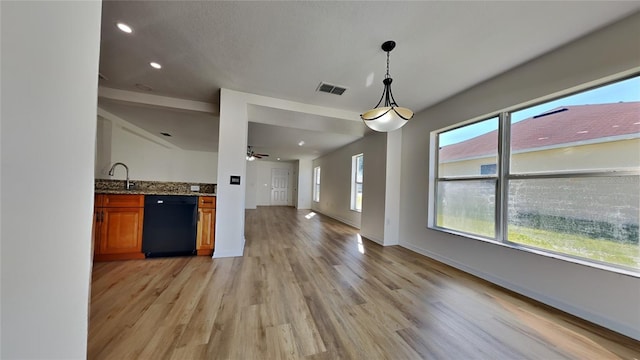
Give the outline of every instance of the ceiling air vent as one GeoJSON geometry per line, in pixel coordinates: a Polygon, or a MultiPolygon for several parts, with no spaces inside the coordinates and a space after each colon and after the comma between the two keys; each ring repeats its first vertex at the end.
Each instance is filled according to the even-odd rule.
{"type": "Polygon", "coordinates": [[[337,95],[342,95],[346,90],[346,88],[326,83],[322,82],[321,82],[317,88],[316,91],[317,91],[334,94],[337,95]]]}
{"type": "Polygon", "coordinates": [[[149,86],[144,84],[136,83],[135,86],[137,88],[144,91],[152,91],[153,89],[149,86]]]}

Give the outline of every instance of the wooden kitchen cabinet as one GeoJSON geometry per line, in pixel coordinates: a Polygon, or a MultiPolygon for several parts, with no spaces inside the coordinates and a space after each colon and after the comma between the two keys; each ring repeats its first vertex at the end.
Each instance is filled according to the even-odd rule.
{"type": "Polygon", "coordinates": [[[198,200],[198,219],[196,245],[197,255],[202,255],[211,256],[213,253],[215,242],[216,197],[210,196],[201,196],[198,200]]]}
{"type": "Polygon", "coordinates": [[[104,195],[100,194],[96,194],[94,200],[94,212],[92,228],[92,249],[94,260],[99,251],[99,245],[97,242],[100,229],[99,228],[100,224],[99,220],[101,216],[100,213],[100,209],[102,205],[104,195]]]}
{"type": "Polygon", "coordinates": [[[127,194],[98,194],[95,200],[94,223],[93,235],[94,239],[94,261],[134,259],[143,259],[142,246],[142,234],[144,210],[144,196],[127,194]]]}

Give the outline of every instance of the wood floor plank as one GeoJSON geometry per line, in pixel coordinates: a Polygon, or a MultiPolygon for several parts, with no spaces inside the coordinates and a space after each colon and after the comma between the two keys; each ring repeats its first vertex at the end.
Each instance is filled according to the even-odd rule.
{"type": "Polygon", "coordinates": [[[229,271],[232,263],[232,259],[220,259],[219,261],[213,262],[203,258],[197,258],[205,264],[210,264],[211,268],[210,275],[207,281],[203,282],[204,289],[182,335],[177,347],[180,348],[189,346],[190,349],[186,349],[179,351],[176,349],[175,355],[182,354],[189,354],[193,352],[200,352],[204,349],[198,345],[206,345],[209,341],[218,310],[221,304],[223,295],[223,287],[227,279],[230,275],[229,271]]]}
{"type": "Polygon", "coordinates": [[[283,324],[281,325],[273,326],[266,328],[267,348],[265,359],[299,359],[300,355],[298,352],[298,347],[296,343],[294,334],[290,324],[283,324]]]}
{"type": "Polygon", "coordinates": [[[219,259],[189,257],[95,263],[92,275],[88,359],[314,359],[640,359],[640,342],[566,314],[398,246],[384,247],[359,236],[358,230],[321,215],[306,216],[310,212],[286,207],[261,207],[246,212],[245,236],[247,240],[244,257],[219,259]]]}

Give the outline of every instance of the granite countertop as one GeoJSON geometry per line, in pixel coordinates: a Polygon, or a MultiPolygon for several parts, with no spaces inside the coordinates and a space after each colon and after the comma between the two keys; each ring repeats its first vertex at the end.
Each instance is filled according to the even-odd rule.
{"type": "Polygon", "coordinates": [[[170,195],[193,196],[217,196],[213,193],[194,192],[192,191],[187,192],[175,191],[146,190],[141,190],[135,189],[131,190],[119,189],[96,189],[95,192],[97,194],[130,194],[153,195],[170,195]]]}
{"type": "Polygon", "coordinates": [[[216,184],[200,183],[146,181],[131,180],[131,183],[135,184],[132,190],[125,190],[125,181],[121,180],[100,179],[96,179],[95,184],[95,194],[130,194],[153,195],[166,195],[199,196],[216,196],[216,184]],[[191,186],[198,186],[200,191],[191,191],[191,186]]]}

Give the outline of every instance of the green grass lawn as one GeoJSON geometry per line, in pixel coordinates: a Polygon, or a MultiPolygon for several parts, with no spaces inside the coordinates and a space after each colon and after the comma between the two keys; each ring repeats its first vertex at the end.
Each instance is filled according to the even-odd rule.
{"type": "Polygon", "coordinates": [[[489,221],[470,218],[466,218],[449,216],[445,218],[439,212],[437,221],[437,225],[441,227],[489,237],[493,238],[495,235],[495,227],[493,222],[489,221]]]}
{"type": "MultiPolygon", "coordinates": [[[[640,269],[640,246],[636,244],[618,242],[605,239],[592,238],[578,235],[570,234],[517,226],[509,226],[508,240],[512,242],[565,254],[633,268],[640,269]]],[[[494,238],[494,222],[474,219],[465,219],[446,217],[445,222],[440,215],[437,222],[438,226],[494,238]]]]}
{"type": "Polygon", "coordinates": [[[522,227],[516,226],[509,226],[508,239],[513,242],[562,253],[599,261],[631,267],[636,269],[640,269],[640,247],[636,244],[618,242],[599,238],[592,238],[576,235],[522,227]]]}

